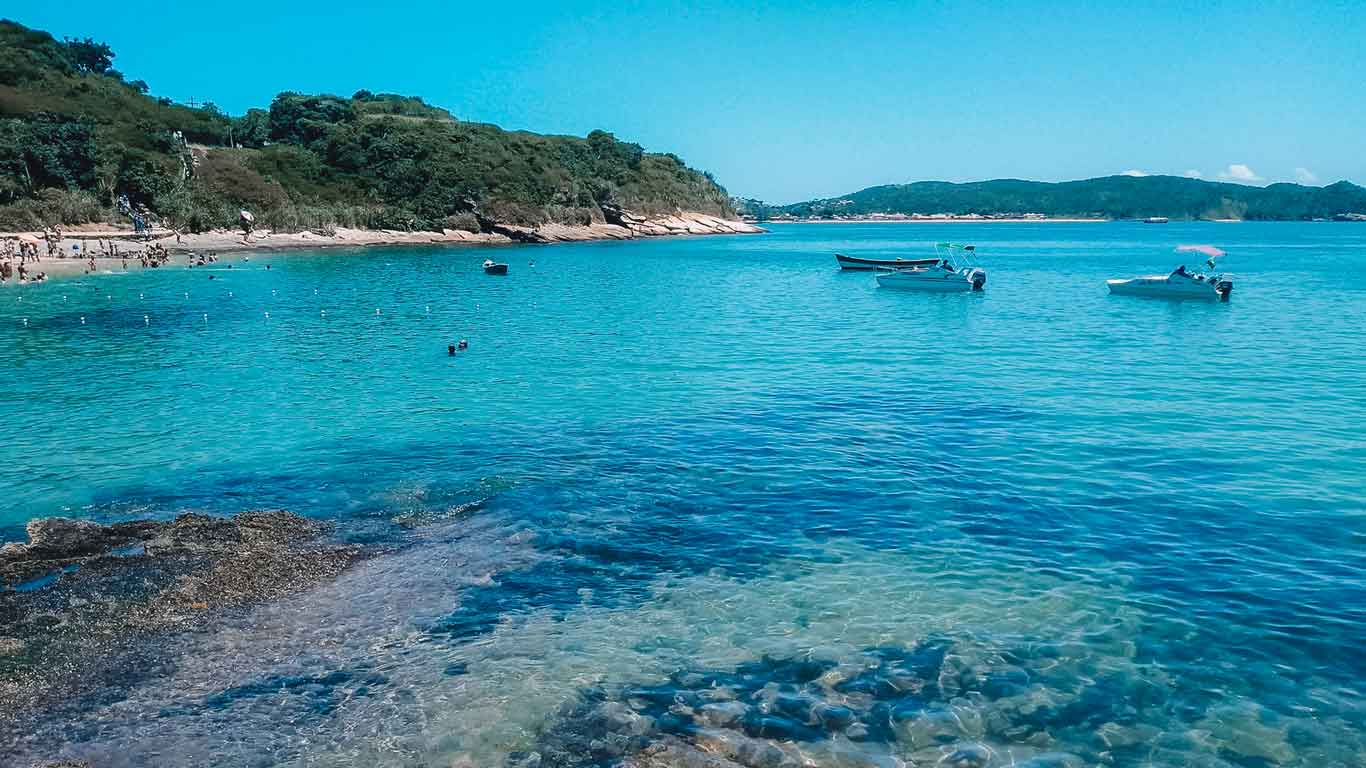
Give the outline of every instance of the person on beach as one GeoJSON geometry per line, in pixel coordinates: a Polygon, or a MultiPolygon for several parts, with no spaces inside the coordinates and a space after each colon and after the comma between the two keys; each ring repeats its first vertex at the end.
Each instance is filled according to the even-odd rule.
{"type": "Polygon", "coordinates": [[[254,229],[254,216],[249,212],[245,210],[240,210],[239,215],[239,222],[243,231],[243,242],[246,243],[250,241],[250,236],[254,229]]]}

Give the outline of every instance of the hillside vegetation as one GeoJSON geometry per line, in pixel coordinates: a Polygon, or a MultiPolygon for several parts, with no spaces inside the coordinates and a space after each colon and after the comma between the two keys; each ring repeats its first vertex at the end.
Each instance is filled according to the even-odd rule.
{"type": "Polygon", "coordinates": [[[875,213],[980,215],[1036,213],[1054,217],[1139,218],[1154,216],[1185,219],[1310,220],[1366,211],[1366,189],[1344,181],[1321,188],[1284,183],[1257,187],[1170,176],[1113,176],[1086,180],[1054,183],[1013,180],[996,180],[970,183],[926,182],[871,187],[842,197],[774,207],[750,200],[746,209],[768,215],[783,213],[799,216],[857,216],[875,213]]]}
{"type": "Polygon", "coordinates": [[[191,231],[235,225],[239,209],[251,210],[263,225],[287,230],[351,227],[399,229],[478,228],[480,220],[522,224],[602,222],[605,208],[659,214],[685,210],[731,216],[728,194],[708,175],[689,168],[675,155],[651,153],[599,130],[584,138],[506,131],[492,125],[464,122],[419,98],[359,91],[350,97],[283,92],[266,108],[231,118],[211,104],[192,107],[149,96],[147,83],[126,80],[113,66],[114,52],[92,40],[60,40],[10,21],[0,21],[0,230],[115,219],[120,198],[191,231]]]}

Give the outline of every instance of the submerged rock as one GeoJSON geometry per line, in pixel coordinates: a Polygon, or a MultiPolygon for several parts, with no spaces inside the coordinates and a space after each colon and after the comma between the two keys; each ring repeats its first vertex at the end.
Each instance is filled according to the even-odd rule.
{"type": "Polygon", "coordinates": [[[158,638],[207,625],[224,611],[270,600],[335,577],[361,555],[359,547],[338,545],[323,538],[327,526],[283,510],[248,512],[228,518],[186,513],[170,521],[141,521],[104,526],[92,522],[58,518],[30,522],[28,543],[7,546],[0,553],[0,575],[9,587],[0,590],[0,720],[35,713],[47,706],[65,706],[97,682],[133,682],[158,668],[151,649],[158,638]]]}

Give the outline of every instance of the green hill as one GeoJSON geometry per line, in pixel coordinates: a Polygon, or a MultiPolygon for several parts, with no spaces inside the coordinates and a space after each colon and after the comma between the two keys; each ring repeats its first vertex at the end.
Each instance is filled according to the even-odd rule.
{"type": "Polygon", "coordinates": [[[1054,217],[1141,218],[1156,216],[1184,219],[1306,220],[1366,212],[1366,189],[1344,181],[1321,188],[1284,183],[1257,187],[1170,176],[1112,176],[1078,181],[1052,183],[1004,179],[970,183],[926,182],[872,187],[842,197],[768,208],[768,213],[783,213],[799,216],[860,216],[876,213],[1014,215],[1033,213],[1054,217]]]}
{"type": "Polygon", "coordinates": [[[605,208],[656,214],[682,210],[733,215],[726,192],[708,175],[689,168],[675,155],[651,153],[599,130],[584,138],[506,131],[492,125],[464,122],[418,98],[360,91],[350,97],[282,93],[266,108],[231,118],[211,104],[193,107],[149,96],[147,83],[127,80],[113,66],[114,52],[92,40],[61,40],[11,21],[0,21],[0,230],[111,219],[122,196],[180,227],[196,230],[235,225],[239,208],[250,209],[264,226],[294,230],[344,226],[400,229],[477,228],[479,219],[519,224],[602,222],[605,208]]]}

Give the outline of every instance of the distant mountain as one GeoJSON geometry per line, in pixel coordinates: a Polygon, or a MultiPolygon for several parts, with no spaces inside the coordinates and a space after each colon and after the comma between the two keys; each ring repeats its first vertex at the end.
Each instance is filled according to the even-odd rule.
{"type": "Polygon", "coordinates": [[[1052,217],[1089,217],[1119,219],[1162,217],[1181,219],[1308,220],[1366,213],[1366,188],[1344,181],[1320,188],[1287,183],[1257,187],[1170,176],[1114,176],[1056,183],[1004,179],[971,183],[927,182],[871,187],[842,197],[771,207],[755,201],[739,201],[743,209],[762,219],[781,213],[801,217],[865,216],[871,214],[949,214],[1008,215],[1041,214],[1052,217]]]}

